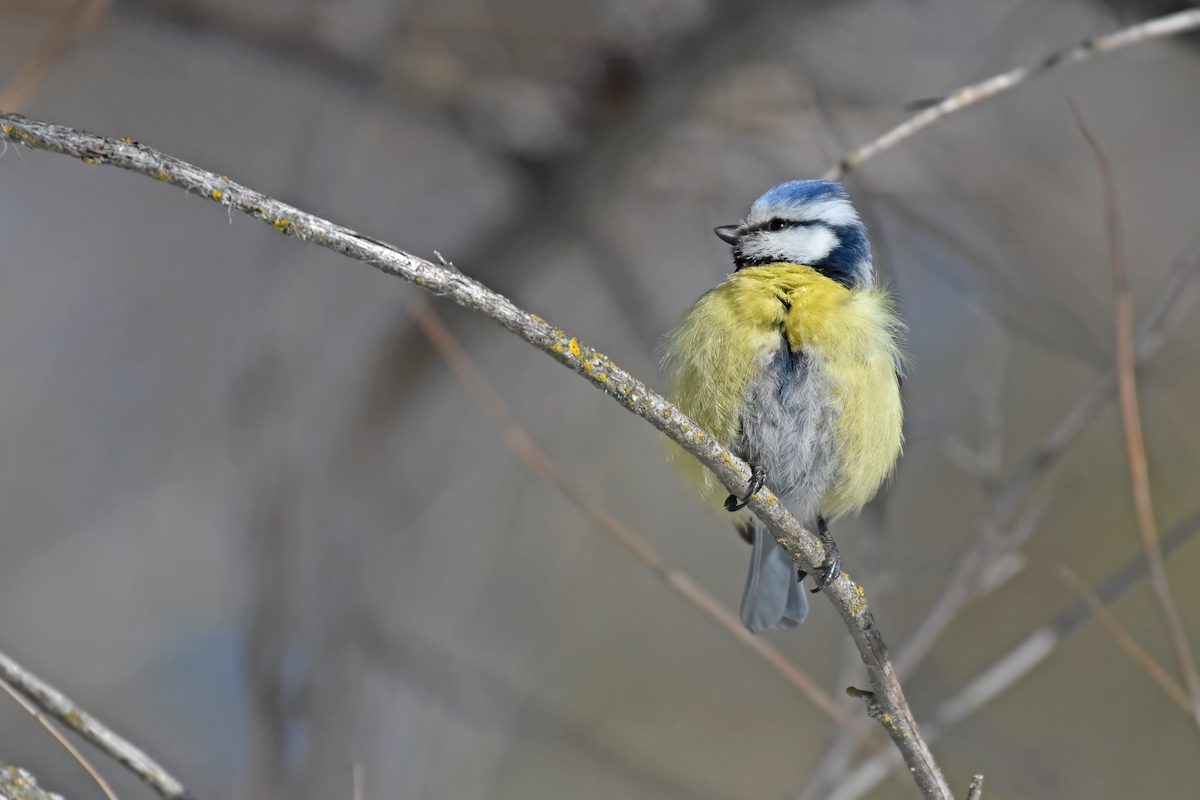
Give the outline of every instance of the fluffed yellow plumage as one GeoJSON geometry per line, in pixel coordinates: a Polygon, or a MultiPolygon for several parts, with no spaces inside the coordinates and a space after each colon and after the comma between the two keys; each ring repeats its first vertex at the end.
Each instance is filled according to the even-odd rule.
{"type": "MultiPolygon", "coordinates": [[[[895,369],[895,335],[902,327],[887,290],[874,286],[852,290],[806,266],[791,263],[743,268],[703,296],[670,336],[664,358],[671,365],[669,395],[686,414],[728,447],[740,436],[740,414],[749,382],[760,370],[760,354],[777,349],[782,336],[793,351],[805,351],[820,361],[829,379],[835,418],[835,474],[820,503],[820,511],[828,520],[859,510],[875,493],[894,467],[902,442],[902,411],[895,369]]],[[[688,483],[717,508],[729,493],[701,463],[676,446],[672,446],[673,461],[688,483]]]]}

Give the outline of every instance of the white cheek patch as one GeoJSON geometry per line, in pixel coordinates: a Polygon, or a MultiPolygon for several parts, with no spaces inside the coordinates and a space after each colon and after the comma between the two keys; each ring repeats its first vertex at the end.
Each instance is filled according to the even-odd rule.
{"type": "Polygon", "coordinates": [[[838,237],[828,228],[823,225],[795,227],[776,232],[762,232],[742,242],[742,258],[753,261],[765,260],[776,262],[783,261],[805,265],[818,263],[825,259],[839,244],[838,237]]]}

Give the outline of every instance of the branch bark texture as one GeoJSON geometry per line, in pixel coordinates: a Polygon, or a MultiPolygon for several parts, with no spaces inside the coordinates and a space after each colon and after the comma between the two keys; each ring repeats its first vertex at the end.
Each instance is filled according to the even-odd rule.
{"type": "Polygon", "coordinates": [[[54,793],[47,792],[40,787],[32,774],[24,769],[16,767],[0,765],[0,798],[7,800],[63,800],[62,796],[54,793]]]}

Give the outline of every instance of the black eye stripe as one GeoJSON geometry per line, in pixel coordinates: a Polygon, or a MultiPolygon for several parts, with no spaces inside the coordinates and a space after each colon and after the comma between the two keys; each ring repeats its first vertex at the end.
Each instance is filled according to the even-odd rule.
{"type": "Polygon", "coordinates": [[[776,217],[761,223],[746,228],[744,233],[751,233],[761,231],[777,232],[788,228],[807,227],[823,224],[816,220],[793,220],[776,217]]]}

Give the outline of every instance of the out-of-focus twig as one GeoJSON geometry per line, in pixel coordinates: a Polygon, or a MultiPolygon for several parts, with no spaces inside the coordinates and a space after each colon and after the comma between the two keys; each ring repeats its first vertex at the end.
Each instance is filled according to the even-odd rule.
{"type": "MultiPolygon", "coordinates": [[[[1022,540],[1021,531],[1029,526],[1013,521],[1049,470],[1117,390],[1117,373],[1115,365],[1089,388],[1042,441],[1021,461],[994,496],[988,512],[979,520],[977,539],[958,561],[945,588],[907,641],[899,648],[893,662],[900,677],[906,677],[927,654],[961,609],[976,595],[980,572],[1022,540]]],[[[1083,603],[1059,616],[1056,622],[1033,633],[955,696],[940,704],[924,726],[932,741],[1024,676],[1056,647],[1058,642],[1090,615],[1083,603]]],[[[1200,262],[1183,255],[1162,282],[1157,295],[1137,331],[1136,355],[1139,362],[1151,358],[1166,340],[1166,332],[1195,298],[1195,287],[1200,271],[1200,262]]],[[[860,763],[839,785],[829,799],[852,800],[862,796],[900,762],[883,752],[860,763]]],[[[1108,603],[1135,581],[1144,571],[1143,563],[1125,567],[1099,595],[1108,603]]],[[[1175,547],[1200,524],[1200,511],[1173,533],[1175,547]]]]}
{"type": "Polygon", "coordinates": [[[1116,339],[1119,402],[1129,464],[1140,537],[1147,561],[1150,585],[1164,621],[1189,698],[1195,724],[1200,730],[1200,676],[1177,608],[1172,597],[1158,540],[1157,526],[1153,508],[1143,434],[1141,427],[1135,369],[1135,352],[1133,328],[1133,306],[1124,249],[1115,181],[1110,161],[1098,141],[1086,125],[1077,107],[1072,104],[1078,126],[1097,160],[1102,180],[1106,227],[1115,297],[1116,339]]]}
{"type": "Polygon", "coordinates": [[[948,115],[1061,67],[1081,62],[1095,55],[1158,38],[1175,35],[1200,28],[1200,10],[1186,10],[1137,24],[1115,32],[1090,38],[1071,48],[1052,54],[1033,66],[1017,68],[977,83],[959,88],[945,98],[902,123],[872,142],[845,155],[840,162],[822,176],[828,180],[837,180],[869,159],[890,148],[948,115]]]}
{"type": "Polygon", "coordinates": [[[6,655],[0,652],[0,676],[43,710],[49,713],[105,753],[118,761],[149,785],[165,800],[196,800],[194,796],[177,780],[139,749],[101,723],[52,686],[36,676],[6,655]]]}
{"type": "MultiPolygon", "coordinates": [[[[939,703],[930,718],[922,722],[922,729],[931,744],[1020,680],[1050,656],[1055,649],[1091,617],[1091,608],[1082,599],[1060,613],[1050,622],[1031,633],[982,671],[958,692],[939,703]]],[[[903,765],[893,750],[885,749],[863,760],[826,796],[826,800],[858,800],[876,786],[893,770],[898,770],[903,765]]],[[[1141,555],[1128,561],[1108,577],[1094,593],[1101,603],[1111,604],[1145,575],[1147,570],[1145,558],[1141,555]]],[[[1196,508],[1163,538],[1162,549],[1168,555],[1182,548],[1200,531],[1200,508],[1196,508]]]]}
{"type": "Polygon", "coordinates": [[[41,711],[6,681],[0,678],[0,687],[7,693],[43,726],[83,768],[98,785],[109,800],[120,800],[103,777],[72,743],[65,737],[41,711]]]}
{"type": "Polygon", "coordinates": [[[450,330],[427,302],[421,302],[413,311],[415,320],[437,351],[477,404],[512,452],[529,470],[558,491],[602,532],[619,544],[640,564],[687,602],[702,612],[745,647],[773,668],[836,724],[853,732],[856,739],[874,749],[878,744],[873,735],[809,676],[766,639],[752,635],[740,621],[739,617],[682,571],[668,566],[662,556],[651,545],[602,506],[588,500],[580,494],[548,456],[511,416],[490,384],[466,354],[450,330]]]}
{"type": "Polygon", "coordinates": [[[967,795],[966,800],[981,800],[984,781],[984,776],[980,774],[974,776],[967,795]]]}
{"type": "Polygon", "coordinates": [[[1186,714],[1191,715],[1192,711],[1187,694],[1178,684],[1133,637],[1073,570],[1062,565],[1059,569],[1060,577],[1079,593],[1087,604],[1092,614],[1115,642],[1135,663],[1143,669],[1186,714]]]}
{"type": "Polygon", "coordinates": [[[78,38],[97,22],[112,4],[113,0],[81,0],[63,16],[19,69],[0,89],[0,109],[9,111],[18,109],[46,73],[68,50],[78,38]]]}
{"type": "MultiPolygon", "coordinates": [[[[1007,544],[1015,540],[1005,532],[1016,530],[1013,521],[1048,471],[1063,455],[1075,439],[1104,406],[1117,388],[1117,368],[1113,367],[1093,384],[1036,447],[1026,456],[996,493],[987,512],[977,523],[977,539],[960,558],[946,587],[906,642],[898,650],[893,663],[901,677],[907,675],[925,656],[962,607],[973,597],[979,573],[991,560],[1007,551],[1007,544]]],[[[1136,339],[1136,355],[1139,362],[1152,357],[1165,341],[1165,332],[1195,297],[1194,287],[1200,272],[1200,262],[1182,256],[1163,281],[1156,297],[1139,328],[1136,339]]]]}

